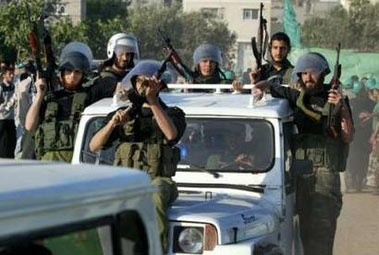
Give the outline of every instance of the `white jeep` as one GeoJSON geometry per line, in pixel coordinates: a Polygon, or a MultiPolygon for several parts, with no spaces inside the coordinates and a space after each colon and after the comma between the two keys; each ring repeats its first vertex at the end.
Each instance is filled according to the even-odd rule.
{"type": "Polygon", "coordinates": [[[125,171],[125,169],[107,166],[79,165],[73,165],[65,163],[50,163],[38,161],[16,161],[2,159],[0,165],[0,255],[18,255],[22,254],[45,255],[51,254],[56,255],[74,254],[91,255],[109,254],[122,255],[132,254],[131,250],[133,243],[128,236],[124,234],[125,230],[138,228],[142,234],[138,237],[145,249],[144,254],[154,255],[161,254],[161,248],[152,196],[156,189],[151,183],[148,175],[140,171],[135,170],[125,171]],[[131,216],[135,221],[127,221],[131,216]]]}
{"type": "MultiPolygon", "coordinates": [[[[174,178],[179,187],[179,197],[169,211],[170,227],[169,236],[170,244],[168,254],[213,254],[217,255],[248,254],[302,254],[296,215],[294,211],[295,189],[295,176],[305,170],[311,170],[311,162],[290,160],[290,138],[295,129],[293,122],[292,111],[286,100],[267,97],[264,101],[256,103],[250,94],[214,93],[189,93],[171,92],[159,94],[166,104],[179,107],[186,113],[187,129],[178,146],[181,150],[181,160],[174,178]]],[[[117,109],[119,105],[111,99],[105,99],[86,108],[82,115],[75,147],[73,163],[112,164],[115,146],[95,154],[89,151],[88,144],[94,132],[98,130],[107,114],[117,109]]],[[[184,85],[187,88],[216,89],[231,89],[226,85],[184,85]]],[[[179,88],[183,85],[170,85],[170,88],[179,88]]]]}

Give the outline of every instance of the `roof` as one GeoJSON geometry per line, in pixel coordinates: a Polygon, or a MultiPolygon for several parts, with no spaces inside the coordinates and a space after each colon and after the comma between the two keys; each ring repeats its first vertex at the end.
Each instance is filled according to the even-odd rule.
{"type": "MultiPolygon", "coordinates": [[[[184,93],[172,92],[170,93],[161,93],[160,95],[165,103],[171,106],[177,106],[184,110],[187,115],[192,116],[202,116],[206,115],[211,116],[227,116],[269,118],[285,118],[292,114],[292,111],[287,100],[266,96],[265,100],[260,101],[254,106],[252,106],[253,97],[249,94],[241,94],[223,93],[219,94],[215,93],[184,93]]],[[[97,102],[86,108],[83,114],[98,115],[98,114],[103,115],[108,113],[117,109],[117,106],[111,106],[113,101],[110,97],[97,102]]]]}
{"type": "MultiPolygon", "coordinates": [[[[89,210],[91,206],[107,201],[122,199],[129,197],[136,197],[138,193],[154,192],[154,188],[150,185],[150,177],[141,171],[107,166],[96,166],[83,164],[79,165],[73,165],[65,163],[34,161],[26,161],[0,160],[0,225],[12,224],[12,220],[19,219],[15,222],[21,222],[31,215],[34,217],[30,222],[21,224],[21,223],[11,225],[4,228],[0,229],[0,236],[12,232],[29,227],[34,224],[36,228],[41,227],[41,224],[51,224],[52,217],[47,217],[48,213],[54,216],[58,212],[66,212],[63,222],[72,220],[80,217],[84,218],[103,213],[89,210]],[[70,214],[68,208],[81,208],[83,215],[77,212],[70,214]],[[38,217],[46,219],[41,221],[38,217]],[[82,209],[87,207],[87,211],[82,209]]],[[[121,206],[118,210],[122,210],[121,206]]]]}

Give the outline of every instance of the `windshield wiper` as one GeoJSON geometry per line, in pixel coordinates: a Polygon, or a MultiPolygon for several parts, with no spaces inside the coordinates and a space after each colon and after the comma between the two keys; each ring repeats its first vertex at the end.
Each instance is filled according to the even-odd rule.
{"type": "Polygon", "coordinates": [[[189,161],[185,160],[181,160],[180,163],[183,163],[189,166],[191,169],[198,170],[200,171],[211,175],[215,177],[213,178],[218,178],[222,176],[217,172],[208,170],[201,166],[196,165],[192,163],[189,161]]]}

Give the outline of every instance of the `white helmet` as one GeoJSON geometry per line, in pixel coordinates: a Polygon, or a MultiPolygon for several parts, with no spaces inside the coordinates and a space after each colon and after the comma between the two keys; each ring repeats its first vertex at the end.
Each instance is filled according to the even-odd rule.
{"type": "Polygon", "coordinates": [[[71,42],[65,46],[62,51],[60,56],[59,63],[59,68],[62,69],[69,67],[72,68],[79,69],[86,72],[89,71],[93,61],[93,55],[91,50],[87,44],[80,42],[71,42]]]}
{"type": "Polygon", "coordinates": [[[127,52],[132,53],[134,53],[134,59],[139,59],[140,55],[139,54],[139,50],[137,40],[132,34],[120,33],[114,35],[109,39],[107,47],[107,55],[108,59],[111,59],[114,53],[117,46],[127,47],[127,52]]]}

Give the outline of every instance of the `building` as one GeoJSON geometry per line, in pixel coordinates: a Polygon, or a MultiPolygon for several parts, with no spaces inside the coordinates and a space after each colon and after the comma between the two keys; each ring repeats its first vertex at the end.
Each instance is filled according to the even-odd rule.
{"type": "Polygon", "coordinates": [[[181,0],[125,0],[128,1],[130,3],[130,7],[133,8],[142,6],[147,5],[155,5],[159,6],[166,5],[170,5],[175,2],[177,2],[181,3],[183,1],[181,0]]]}
{"type": "Polygon", "coordinates": [[[54,11],[52,12],[59,16],[66,16],[70,18],[74,22],[72,23],[76,24],[85,19],[86,15],[86,0],[62,0],[61,2],[52,7],[54,11]]]}
{"type": "Polygon", "coordinates": [[[237,41],[235,51],[236,58],[235,63],[239,70],[243,71],[255,64],[254,58],[252,53],[251,44],[251,38],[257,35],[259,24],[259,17],[260,3],[264,3],[263,17],[268,20],[267,27],[269,32],[271,28],[271,0],[195,0],[183,0],[183,11],[188,12],[195,11],[210,12],[216,15],[221,19],[225,20],[228,24],[229,30],[236,33],[237,37],[237,41]]]}

